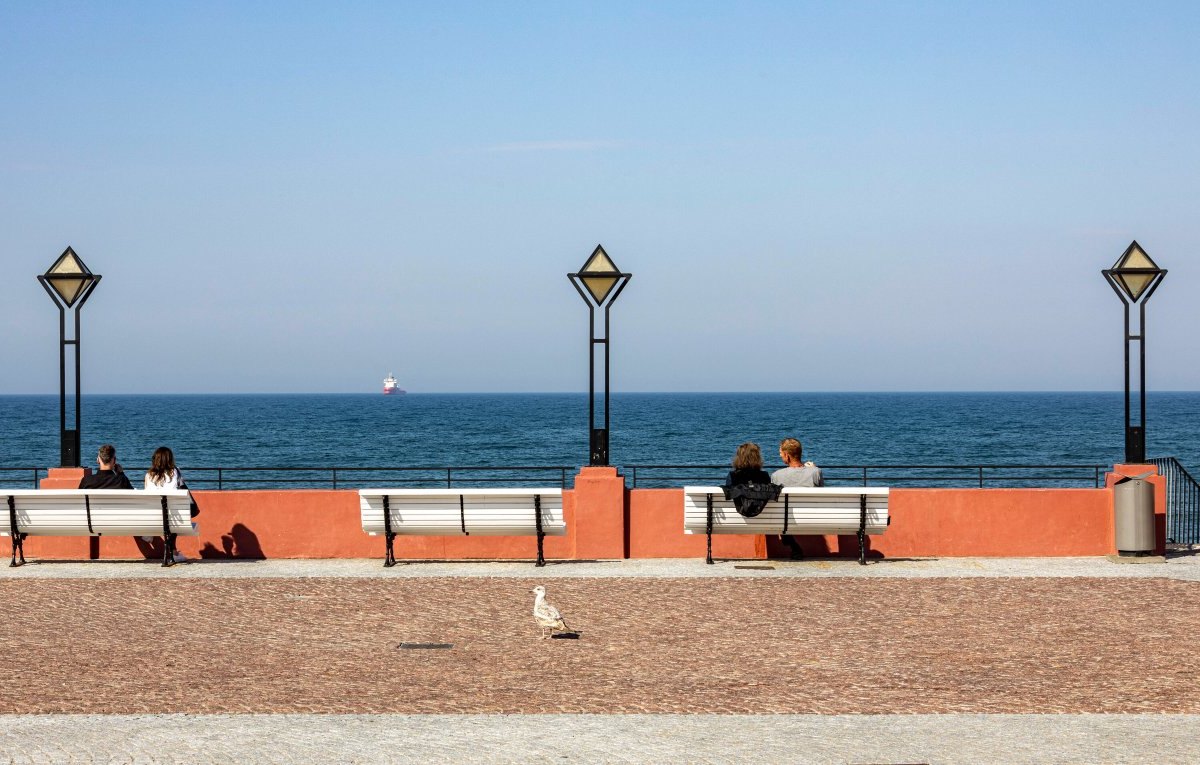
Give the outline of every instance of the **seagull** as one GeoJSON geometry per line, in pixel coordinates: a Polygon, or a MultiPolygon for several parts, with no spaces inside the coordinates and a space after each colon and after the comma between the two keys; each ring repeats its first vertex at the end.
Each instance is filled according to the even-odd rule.
{"type": "Polygon", "coordinates": [[[558,609],[545,601],[545,587],[538,585],[531,590],[536,595],[533,610],[534,618],[542,629],[542,639],[547,638],[547,629],[551,635],[556,631],[567,632],[569,629],[565,623],[558,609]]]}

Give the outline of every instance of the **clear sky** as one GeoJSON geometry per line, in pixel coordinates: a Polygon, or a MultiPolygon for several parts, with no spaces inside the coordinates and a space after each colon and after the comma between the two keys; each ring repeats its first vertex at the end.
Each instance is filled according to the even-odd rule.
{"type": "Polygon", "coordinates": [[[586,390],[586,308],[567,280],[599,242],[633,278],[612,312],[614,391],[1115,390],[1122,387],[1121,305],[1101,276],[1135,237],[1169,274],[1149,305],[1149,388],[1200,390],[1200,139],[1200,2],[976,2],[68,3],[12,1],[0,10],[0,394],[57,392],[57,311],[35,280],[69,244],[103,280],[83,311],[84,392],[376,392],[388,372],[416,392],[586,390]]]}

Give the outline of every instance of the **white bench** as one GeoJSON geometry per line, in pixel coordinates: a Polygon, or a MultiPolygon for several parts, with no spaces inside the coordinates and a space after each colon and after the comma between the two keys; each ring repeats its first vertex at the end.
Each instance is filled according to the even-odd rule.
{"type": "Polygon", "coordinates": [[[720,486],[685,486],[684,491],[684,531],[688,534],[706,534],[708,546],[706,562],[712,564],[711,543],[712,534],[842,535],[856,533],[859,541],[859,562],[865,565],[865,535],[879,535],[885,531],[890,521],[888,514],[888,487],[830,488],[808,488],[788,487],[783,489],[778,500],[769,502],[760,515],[748,518],[738,513],[732,500],[726,500],[720,486]]]}
{"type": "Polygon", "coordinates": [[[385,567],[395,566],[393,544],[396,534],[436,536],[465,535],[490,536],[537,536],[537,566],[544,566],[543,540],[546,535],[565,536],[566,528],[562,506],[562,490],[554,488],[510,489],[465,489],[361,489],[359,493],[363,530],[370,535],[386,535],[385,567]]]}
{"type": "Polygon", "coordinates": [[[163,536],[165,541],[163,566],[174,565],[175,536],[194,536],[199,534],[191,521],[191,500],[188,490],[173,490],[156,492],[106,489],[42,490],[0,489],[0,501],[6,501],[6,506],[0,508],[0,534],[12,537],[12,566],[24,565],[23,542],[27,536],[163,536]]]}

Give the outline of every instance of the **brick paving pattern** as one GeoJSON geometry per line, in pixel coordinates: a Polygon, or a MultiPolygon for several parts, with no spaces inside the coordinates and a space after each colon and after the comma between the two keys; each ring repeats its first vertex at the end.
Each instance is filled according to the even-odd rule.
{"type": "Polygon", "coordinates": [[[1200,713],[1194,680],[1200,673],[1200,644],[1193,635],[1200,618],[1200,583],[1165,579],[1034,578],[818,579],[453,578],[391,579],[2,579],[0,597],[6,609],[2,643],[10,672],[0,692],[0,714],[323,713],[684,713],[755,714],[986,713],[1200,713]],[[542,583],[582,640],[542,640],[530,613],[534,583],[542,583]],[[449,651],[397,649],[401,642],[454,643],[449,651]]]}

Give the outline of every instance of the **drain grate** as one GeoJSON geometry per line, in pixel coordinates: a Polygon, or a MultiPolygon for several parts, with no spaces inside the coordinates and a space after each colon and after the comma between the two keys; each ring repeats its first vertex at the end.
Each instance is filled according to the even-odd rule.
{"type": "Polygon", "coordinates": [[[775,566],[765,565],[735,565],[734,569],[753,570],[775,570],[775,566]]]}
{"type": "Polygon", "coordinates": [[[398,649],[440,650],[452,649],[454,644],[450,643],[417,643],[403,642],[397,645],[398,649]]]}

